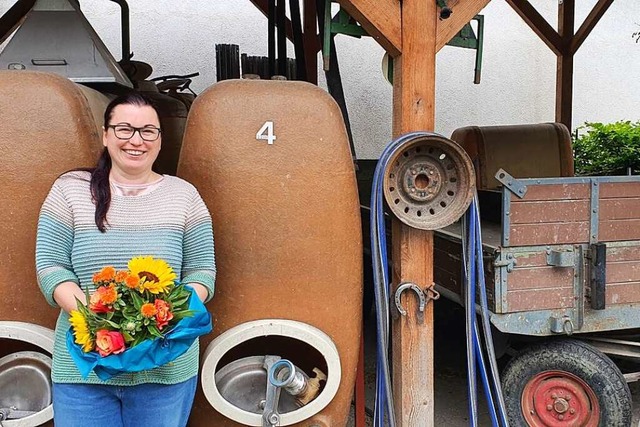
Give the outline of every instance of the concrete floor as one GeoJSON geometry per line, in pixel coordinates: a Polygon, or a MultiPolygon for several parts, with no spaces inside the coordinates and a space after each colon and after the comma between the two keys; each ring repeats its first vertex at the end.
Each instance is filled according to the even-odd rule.
{"type": "MultiPolygon", "coordinates": [[[[436,301],[435,327],[435,425],[446,427],[469,427],[466,369],[465,336],[463,313],[459,307],[453,303],[443,300],[436,301]]],[[[374,328],[375,320],[373,311],[367,320],[365,330],[365,379],[367,412],[372,414],[375,390],[375,333],[374,328]]],[[[632,426],[640,426],[640,382],[629,384],[633,398],[633,419],[632,426]]],[[[479,393],[479,426],[492,426],[481,390],[479,393]]],[[[348,426],[353,426],[354,422],[352,413],[348,426]]],[[[372,425],[371,418],[367,416],[367,427],[372,425]]]]}

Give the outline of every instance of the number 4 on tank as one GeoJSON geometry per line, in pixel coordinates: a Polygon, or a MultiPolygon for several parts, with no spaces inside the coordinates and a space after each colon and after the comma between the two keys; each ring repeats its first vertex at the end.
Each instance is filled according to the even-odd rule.
{"type": "Polygon", "coordinates": [[[273,121],[266,121],[258,131],[256,134],[256,140],[267,140],[268,145],[272,145],[276,139],[274,132],[274,125],[273,121]]]}

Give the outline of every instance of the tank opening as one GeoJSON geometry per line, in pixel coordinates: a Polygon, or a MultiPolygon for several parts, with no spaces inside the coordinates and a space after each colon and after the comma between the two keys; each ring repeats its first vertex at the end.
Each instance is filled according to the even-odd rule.
{"type": "Polygon", "coordinates": [[[275,355],[291,361],[308,375],[313,377],[313,369],[318,368],[326,374],[328,369],[327,362],[320,352],[312,346],[304,342],[294,338],[284,336],[270,335],[271,336],[253,338],[243,342],[228,351],[220,360],[216,368],[216,372],[233,361],[250,356],[256,356],[275,355]]]}
{"type": "Polygon", "coordinates": [[[0,358],[8,355],[14,353],[21,351],[29,351],[38,352],[51,357],[51,354],[37,345],[22,341],[12,339],[4,338],[0,338],[0,358]]]}
{"type": "MultiPolygon", "coordinates": [[[[319,370],[326,375],[328,369],[326,360],[318,350],[306,343],[294,338],[283,336],[272,335],[265,337],[257,337],[244,342],[228,351],[220,360],[216,368],[216,375],[215,379],[217,387],[224,399],[233,405],[245,411],[260,414],[264,411],[266,400],[267,380],[267,371],[264,367],[264,356],[277,356],[290,361],[312,379],[317,376],[313,369],[319,370]]],[[[280,394],[278,409],[280,413],[292,412],[302,407],[310,401],[301,402],[295,397],[287,393],[283,389],[280,394]]],[[[311,401],[317,397],[322,391],[326,382],[320,381],[319,386],[311,401]]],[[[312,384],[318,381],[310,380],[312,384]]]]}
{"type": "MultiPolygon", "coordinates": [[[[44,412],[48,407],[50,411],[52,401],[51,380],[51,358],[39,351],[20,350],[11,352],[0,358],[0,407],[2,418],[8,421],[22,419],[37,414],[47,419],[51,417],[44,412]]],[[[8,348],[2,347],[4,352],[8,348]]],[[[11,344],[13,348],[18,347],[11,344]]],[[[39,425],[40,423],[28,425],[39,425]]]]}

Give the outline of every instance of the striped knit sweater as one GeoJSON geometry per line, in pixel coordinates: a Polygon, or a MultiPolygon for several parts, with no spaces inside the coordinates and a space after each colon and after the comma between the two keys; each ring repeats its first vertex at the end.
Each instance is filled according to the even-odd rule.
{"type": "MultiPolygon", "coordinates": [[[[150,256],[163,259],[169,263],[183,283],[201,283],[208,289],[209,299],[213,294],[215,271],[212,225],[210,215],[198,192],[192,185],[177,177],[165,176],[156,188],[137,196],[121,196],[113,193],[107,220],[107,232],[101,234],[94,221],[95,207],[90,197],[89,172],[69,172],[56,180],[42,207],[39,219],[36,246],[36,267],[39,286],[50,305],[57,306],[53,298],[54,289],[62,282],[71,281],[93,292],[92,275],[109,264],[118,269],[126,269],[128,260],[135,256],[150,256]]],[[[92,373],[86,380],[82,378],[66,349],[65,335],[69,327],[68,314],[61,310],[56,326],[52,373],[52,381],[59,383],[85,383],[123,385],[135,385],[143,383],[176,384],[197,375],[199,350],[197,340],[188,351],[173,362],[152,370],[118,375],[105,383],[92,373]]]]}

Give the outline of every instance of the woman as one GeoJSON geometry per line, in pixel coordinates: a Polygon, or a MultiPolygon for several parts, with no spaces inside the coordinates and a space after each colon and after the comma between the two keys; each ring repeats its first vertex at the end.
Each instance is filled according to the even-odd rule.
{"type": "Polygon", "coordinates": [[[150,256],[167,261],[182,282],[190,285],[204,303],[213,296],[215,269],[211,216],[197,191],[191,184],[176,177],[156,174],[151,168],[161,148],[161,132],[158,114],[148,99],[133,92],[113,100],[105,111],[103,138],[104,150],[95,169],[67,172],[57,179],[43,205],[39,218],[36,248],[36,265],[39,285],[48,302],[62,309],[56,327],[52,369],[54,422],[57,427],[90,426],[94,427],[141,426],[149,425],[173,427],[186,425],[196,389],[199,351],[197,340],[185,354],[169,364],[143,372],[120,374],[105,382],[92,373],[85,379],[80,375],[65,346],[65,334],[69,328],[68,313],[76,308],[77,300],[86,303],[84,288],[92,290],[91,275],[109,264],[117,269],[126,269],[128,260],[136,256],[150,256]]]}

